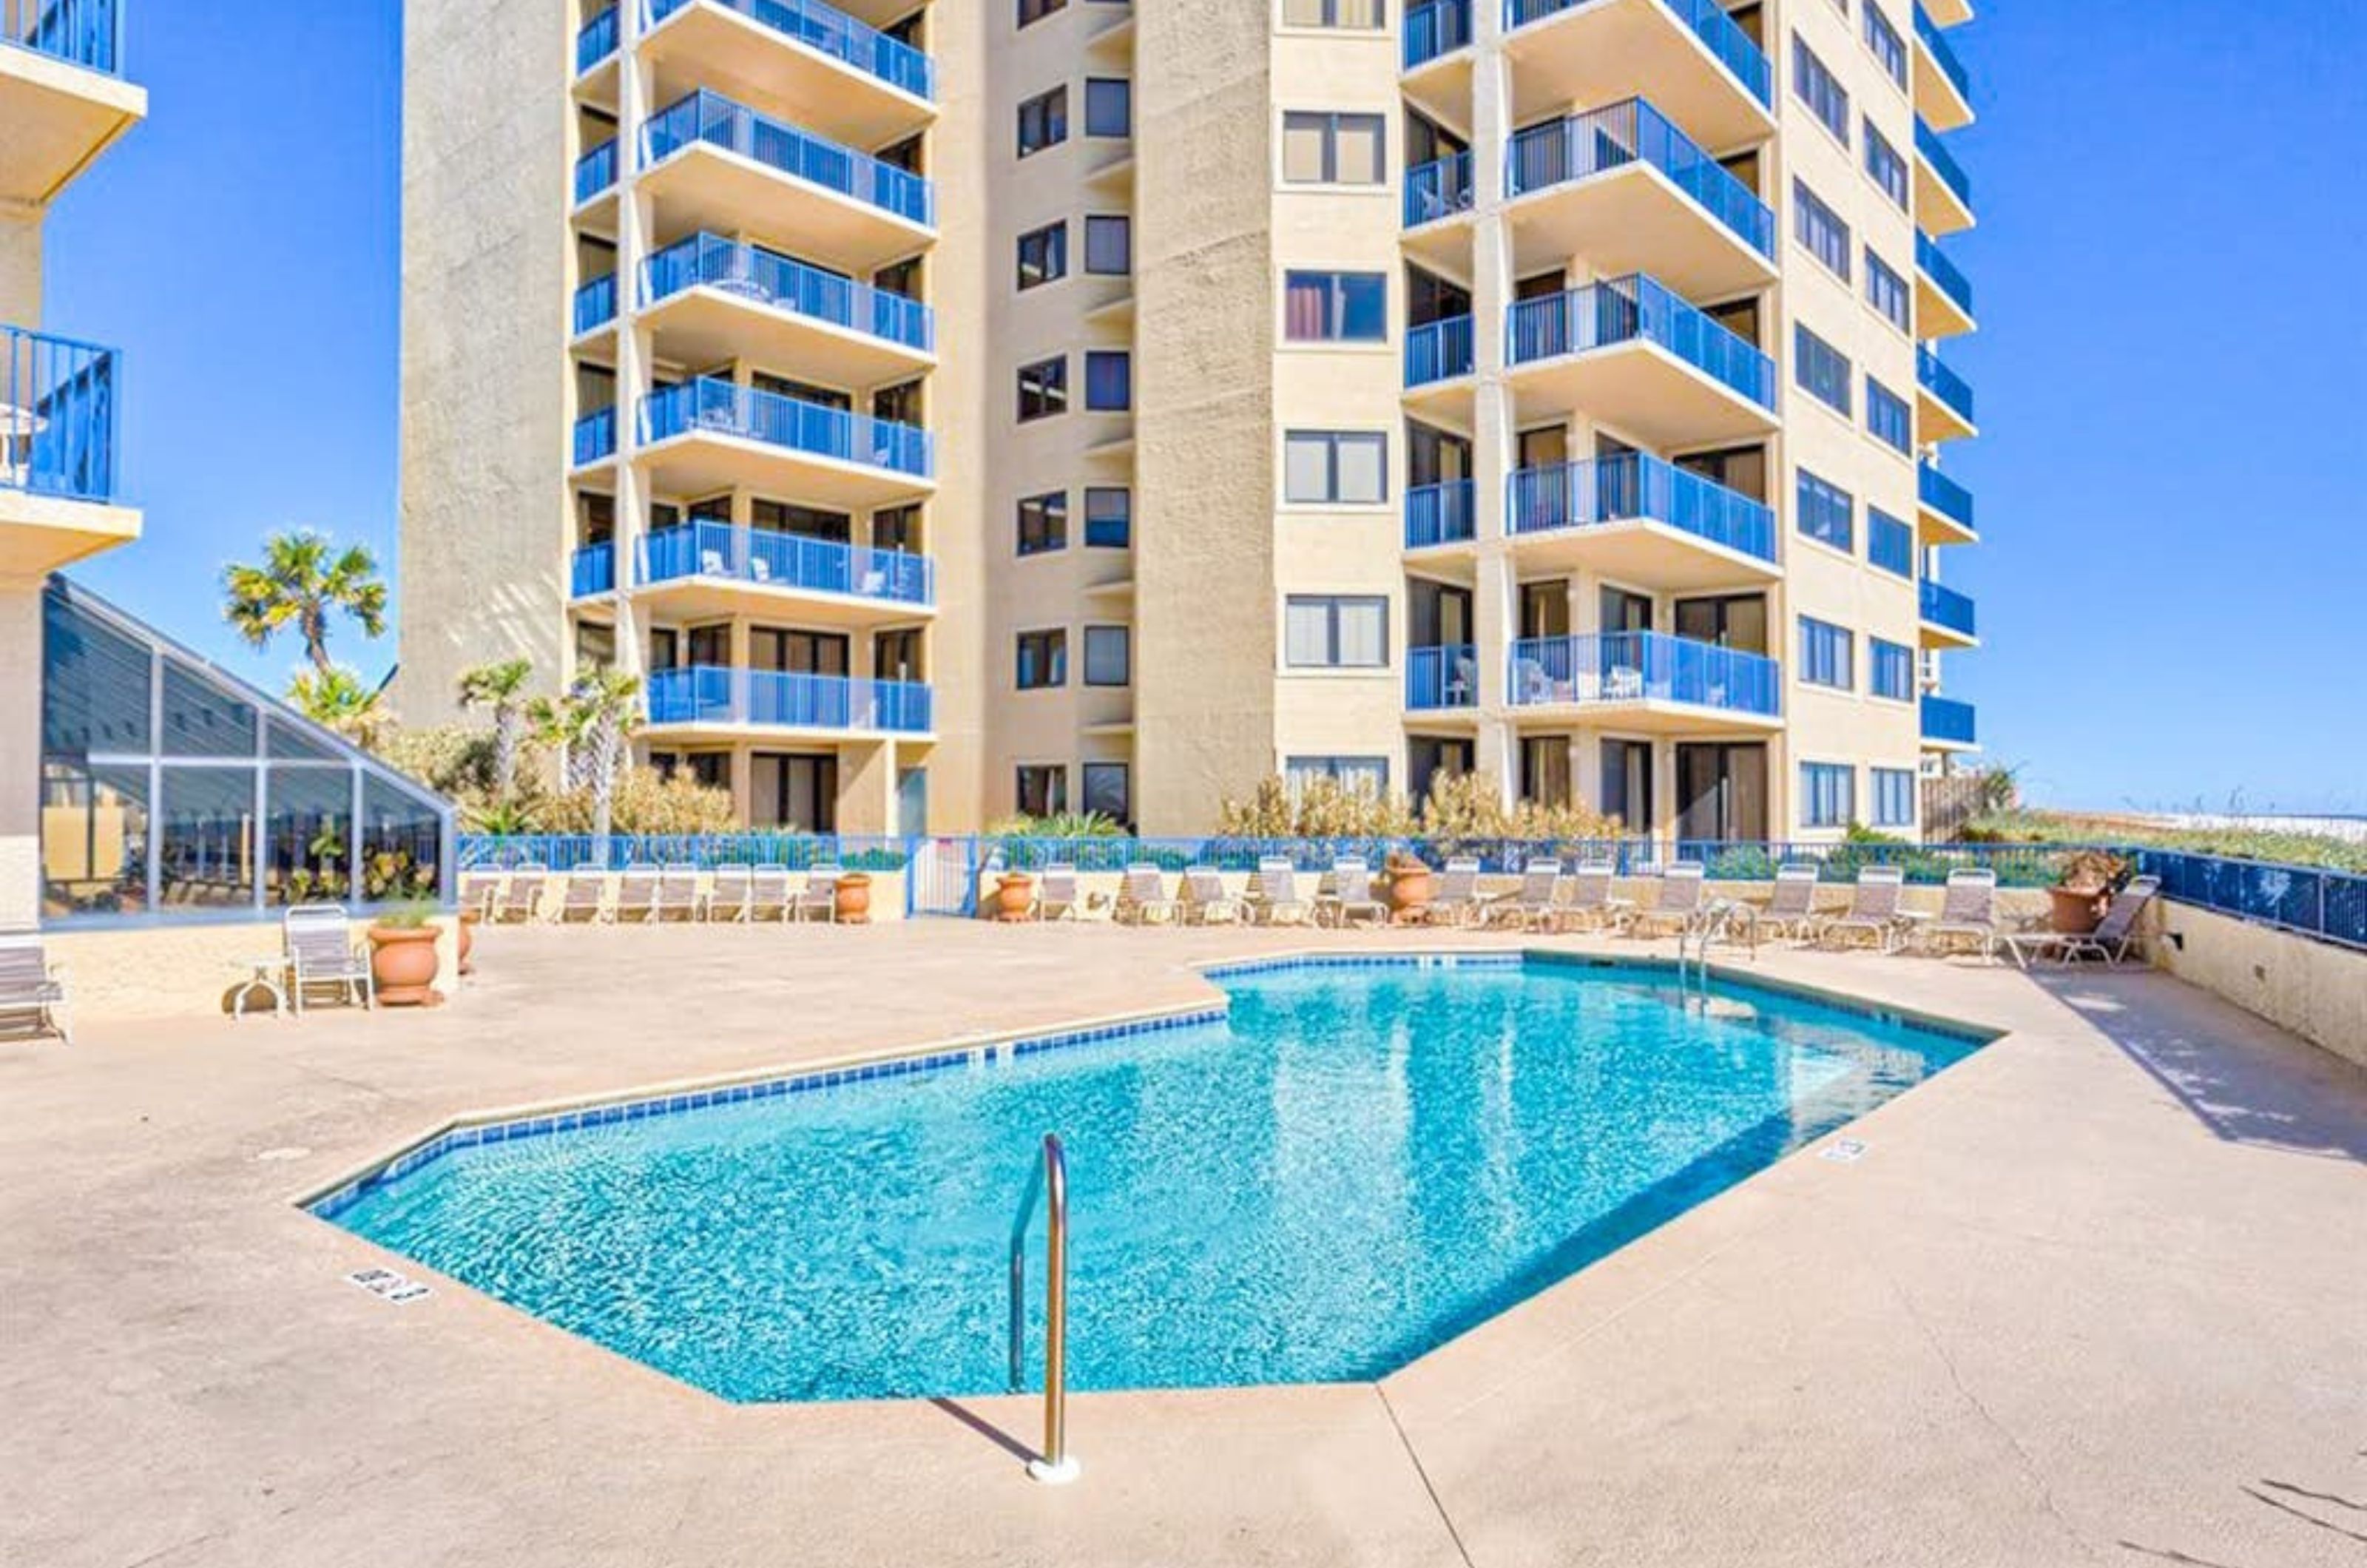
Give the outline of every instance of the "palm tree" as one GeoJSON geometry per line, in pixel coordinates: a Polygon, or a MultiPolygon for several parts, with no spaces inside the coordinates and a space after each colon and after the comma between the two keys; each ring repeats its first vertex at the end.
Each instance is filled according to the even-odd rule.
{"type": "Polygon", "coordinates": [[[621,671],[603,666],[580,673],[561,698],[537,698],[528,708],[529,717],[538,736],[562,750],[562,773],[567,787],[590,789],[594,805],[594,836],[605,856],[612,824],[611,810],[615,788],[626,760],[626,743],[640,723],[640,679],[621,671]]]}
{"type": "Polygon", "coordinates": [[[327,650],[328,623],[334,611],[349,615],[369,637],[382,636],[388,592],[369,549],[357,544],[338,552],[327,536],[310,530],[274,535],[266,540],[262,565],[229,564],[222,572],[226,619],[255,649],[265,649],[277,633],[293,626],[302,637],[311,664],[324,676],[334,668],[327,650]]]}
{"type": "Polygon", "coordinates": [[[512,797],[527,715],[521,699],[533,673],[530,660],[520,658],[476,666],[463,671],[459,682],[459,697],[465,708],[489,707],[493,716],[495,752],[495,800],[506,804],[512,797]]]}
{"type": "Polygon", "coordinates": [[[300,671],[291,677],[288,692],[289,700],[305,716],[365,749],[375,749],[381,729],[393,717],[384,703],[382,689],[367,686],[356,671],[343,666],[333,665],[323,670],[300,671]]]}

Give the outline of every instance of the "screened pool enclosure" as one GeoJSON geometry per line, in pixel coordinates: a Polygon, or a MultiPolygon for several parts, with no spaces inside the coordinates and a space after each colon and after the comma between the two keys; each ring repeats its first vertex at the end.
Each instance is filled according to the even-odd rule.
{"type": "Polygon", "coordinates": [[[79,587],[53,578],[44,597],[41,865],[45,924],[256,916],[293,904],[322,900],[360,906],[442,898],[450,885],[454,838],[449,803],[79,587]]]}

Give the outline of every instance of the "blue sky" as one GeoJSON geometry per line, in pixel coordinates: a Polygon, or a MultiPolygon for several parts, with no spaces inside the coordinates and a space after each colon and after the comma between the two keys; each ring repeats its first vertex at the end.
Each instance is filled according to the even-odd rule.
{"type": "MultiPolygon", "coordinates": [[[[1978,395],[1983,434],[1950,464],[1976,492],[1986,543],[1949,558],[1949,579],[1977,598],[1987,648],[1950,663],[1952,692],[1978,705],[1989,757],[2022,767],[2029,792],[2054,804],[2367,811],[2367,400],[2358,389],[2367,329],[2335,285],[2367,252],[2367,210],[2355,165],[2367,118],[2353,73],[2367,37],[2361,7],[2322,0],[2250,0],[2236,26],[2225,0],[1991,0],[1954,41],[1974,74],[1981,123],[1953,140],[1972,177],[1981,226],[1948,246],[1973,278],[1983,331],[1947,350],[1978,395]]],[[[215,577],[271,529],[311,525],[372,544],[391,570],[396,485],[400,16],[396,0],[248,0],[234,29],[201,0],[133,0],[130,68],[152,93],[152,118],[65,197],[50,223],[48,325],[128,353],[127,476],[148,517],[145,541],[82,569],[80,576],[167,629],[275,687],[297,659],[293,649],[251,656],[220,625],[215,577]],[[281,66],[258,78],[251,52],[260,38],[281,66]]],[[[346,632],[339,651],[375,677],[393,657],[346,632]]]]}

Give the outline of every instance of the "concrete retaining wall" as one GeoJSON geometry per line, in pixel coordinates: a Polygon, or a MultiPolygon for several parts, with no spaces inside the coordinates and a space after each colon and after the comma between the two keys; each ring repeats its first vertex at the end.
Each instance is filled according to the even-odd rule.
{"type": "Polygon", "coordinates": [[[2159,966],[2173,976],[2213,992],[2350,1062],[2367,1067],[2367,954],[2272,928],[2177,903],[2163,904],[2162,937],[2153,943],[2159,966]]]}

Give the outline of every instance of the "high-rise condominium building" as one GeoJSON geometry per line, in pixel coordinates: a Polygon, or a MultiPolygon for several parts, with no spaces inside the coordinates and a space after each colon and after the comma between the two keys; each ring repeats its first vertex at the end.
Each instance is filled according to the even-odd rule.
{"type": "Polygon", "coordinates": [[[1973,223],[1966,178],[1941,138],[1972,116],[1946,28],[1968,19],[1965,0],[1197,0],[1192,4],[767,0],[414,0],[407,8],[402,691],[406,717],[443,717],[463,666],[525,653],[551,683],[594,661],[645,677],[644,755],[730,787],[750,821],[847,832],[959,830],[1016,810],[1100,809],[1154,833],[1197,830],[1263,777],[1331,775],[1421,795],[1442,770],[1483,770],[1522,796],[1590,802],[1659,837],[1757,839],[1918,829],[1918,774],[1973,740],[1970,711],[1938,695],[1941,652],[1974,645],[1973,605],[1941,581],[1943,557],[1975,539],[1971,501],[1940,455],[1973,431],[1971,391],[1937,350],[1973,324],[1969,287],[1937,243],[1973,223]]]}

